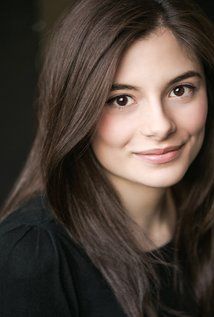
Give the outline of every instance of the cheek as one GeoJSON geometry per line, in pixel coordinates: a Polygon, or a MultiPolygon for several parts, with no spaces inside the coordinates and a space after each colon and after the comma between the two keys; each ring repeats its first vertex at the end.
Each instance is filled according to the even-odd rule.
{"type": "Polygon", "coordinates": [[[133,130],[133,126],[130,124],[130,120],[129,120],[122,115],[118,114],[113,115],[107,114],[104,113],[102,117],[98,123],[94,137],[92,141],[93,144],[100,145],[108,145],[112,147],[123,147],[130,139],[132,135],[133,130]]]}
{"type": "Polygon", "coordinates": [[[208,106],[207,105],[207,99],[205,98],[201,99],[195,106],[195,103],[188,113],[187,112],[185,116],[183,116],[183,123],[191,135],[195,135],[199,133],[204,129],[206,122],[208,106]]]}

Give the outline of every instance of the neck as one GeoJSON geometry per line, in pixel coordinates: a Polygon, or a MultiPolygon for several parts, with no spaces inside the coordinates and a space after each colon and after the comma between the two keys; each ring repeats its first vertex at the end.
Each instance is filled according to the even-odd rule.
{"type": "Polygon", "coordinates": [[[132,219],[140,228],[143,232],[157,247],[162,245],[169,241],[172,237],[174,233],[176,220],[176,211],[172,195],[170,188],[157,188],[145,186],[141,184],[125,182],[126,181],[122,180],[112,178],[111,180],[120,197],[121,201],[127,212],[132,219]]]}

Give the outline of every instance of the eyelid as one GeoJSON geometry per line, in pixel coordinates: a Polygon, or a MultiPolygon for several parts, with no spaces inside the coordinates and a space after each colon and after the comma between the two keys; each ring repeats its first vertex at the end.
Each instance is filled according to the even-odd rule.
{"type": "Polygon", "coordinates": [[[170,87],[169,90],[172,90],[178,87],[183,86],[187,86],[196,87],[197,89],[198,84],[190,82],[182,82],[178,83],[170,87]]]}
{"type": "Polygon", "coordinates": [[[119,97],[125,97],[123,96],[129,97],[133,99],[134,99],[133,96],[130,95],[125,93],[120,94],[114,95],[108,98],[106,102],[108,104],[115,99],[119,97]]]}
{"type": "MultiPolygon", "coordinates": [[[[169,94],[171,94],[171,92],[174,92],[172,91],[179,87],[183,87],[188,88],[193,91],[192,92],[193,94],[200,88],[196,85],[191,83],[180,83],[178,84],[177,84],[173,87],[170,89],[169,94]]],[[[178,95],[177,98],[179,98],[178,95]]],[[[182,98],[182,97],[183,96],[179,97],[182,98]]]]}

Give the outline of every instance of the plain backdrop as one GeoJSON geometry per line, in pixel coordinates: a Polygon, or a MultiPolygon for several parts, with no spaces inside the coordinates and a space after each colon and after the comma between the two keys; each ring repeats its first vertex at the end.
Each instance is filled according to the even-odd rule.
{"type": "MultiPolygon", "coordinates": [[[[35,131],[35,112],[36,114],[35,99],[36,86],[40,63],[40,49],[44,44],[45,38],[58,16],[73,0],[22,0],[14,1],[1,1],[0,8],[0,32],[1,45],[0,54],[1,68],[0,77],[0,98],[1,104],[0,111],[0,140],[1,144],[0,167],[0,204],[4,201],[23,166],[31,145],[35,131]]],[[[202,1],[198,0],[197,1],[212,20],[214,17],[214,0],[202,1]]]]}

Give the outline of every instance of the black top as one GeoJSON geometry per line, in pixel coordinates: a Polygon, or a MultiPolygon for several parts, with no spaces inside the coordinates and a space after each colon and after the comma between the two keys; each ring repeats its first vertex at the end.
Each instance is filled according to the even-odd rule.
{"type": "MultiPolygon", "coordinates": [[[[83,249],[77,246],[67,234],[63,226],[56,221],[52,213],[46,206],[42,196],[38,196],[9,215],[0,225],[0,317],[102,317],[122,317],[126,316],[111,289],[100,272],[93,264],[83,249]]],[[[164,303],[170,307],[183,310],[191,316],[197,317],[196,305],[186,280],[185,294],[178,296],[176,292],[172,290],[172,283],[169,271],[160,268],[161,287],[160,296],[164,303]]],[[[164,254],[171,257],[173,246],[172,241],[159,249],[164,254]]],[[[160,313],[158,316],[174,316],[160,313]]]]}

